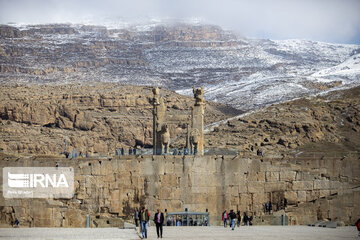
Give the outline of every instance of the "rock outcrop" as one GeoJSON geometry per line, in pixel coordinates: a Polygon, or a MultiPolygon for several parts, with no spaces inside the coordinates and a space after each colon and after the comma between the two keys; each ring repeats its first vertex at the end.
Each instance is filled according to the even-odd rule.
{"type": "Polygon", "coordinates": [[[258,149],[262,149],[265,154],[278,156],[286,152],[312,152],[317,154],[317,152],[333,154],[347,154],[347,152],[356,151],[360,150],[360,86],[349,90],[332,92],[324,96],[304,98],[264,108],[260,110],[242,117],[237,117],[211,128],[211,130],[205,137],[208,149],[214,146],[221,148],[230,148],[237,149],[243,153],[256,153],[258,149]]]}
{"type": "MultiPolygon", "coordinates": [[[[37,85],[0,86],[1,97],[0,110],[0,148],[7,153],[56,154],[73,151],[74,147],[79,152],[91,154],[115,155],[115,149],[139,146],[143,148],[152,146],[152,107],[151,102],[152,96],[151,87],[139,87],[114,84],[96,84],[92,85],[61,85],[57,86],[37,85]]],[[[190,114],[190,108],[194,104],[192,98],[182,96],[166,90],[162,90],[166,104],[167,115],[190,114]]],[[[220,104],[206,103],[207,121],[209,123],[227,118],[236,114],[238,111],[220,104]]],[[[187,131],[181,122],[179,123],[170,125],[170,132],[173,139],[187,131]]],[[[185,138],[179,143],[185,145],[185,138]]]]}

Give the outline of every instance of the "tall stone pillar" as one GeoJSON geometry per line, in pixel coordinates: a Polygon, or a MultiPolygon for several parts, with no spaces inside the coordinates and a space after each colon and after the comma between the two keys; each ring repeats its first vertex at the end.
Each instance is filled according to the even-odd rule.
{"type": "Polygon", "coordinates": [[[164,120],[166,108],[163,100],[160,96],[159,94],[160,92],[159,88],[155,87],[157,88],[153,88],[153,95],[154,93],[153,100],[153,155],[161,155],[162,153],[162,141],[161,141],[163,129],[164,129],[164,120]]]}
{"type": "Polygon", "coordinates": [[[195,88],[194,86],[193,90],[195,101],[195,103],[192,110],[192,115],[190,135],[190,139],[191,153],[195,155],[204,155],[204,101],[203,97],[204,91],[203,87],[201,88],[195,88]]]}

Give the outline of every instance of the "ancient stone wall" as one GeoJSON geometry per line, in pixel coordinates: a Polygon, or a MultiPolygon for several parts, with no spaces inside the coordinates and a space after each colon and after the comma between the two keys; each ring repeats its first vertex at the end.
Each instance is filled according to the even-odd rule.
{"type": "Polygon", "coordinates": [[[152,214],[157,208],[166,209],[170,212],[181,211],[187,208],[191,211],[202,211],[209,210],[211,224],[220,224],[222,210],[234,209],[254,214],[256,224],[264,224],[264,203],[272,199],[274,214],[285,213],[289,216],[289,224],[306,224],[321,219],[329,219],[349,224],[360,218],[360,209],[356,206],[360,201],[360,168],[358,156],[342,159],[287,159],[287,161],[277,159],[245,158],[238,156],[124,156],[117,158],[68,159],[47,157],[16,157],[1,155],[0,167],[21,166],[55,166],[56,161],[61,166],[72,166],[75,171],[75,196],[71,199],[5,199],[0,195],[0,224],[7,225],[17,217],[23,225],[41,227],[84,227],[86,220],[86,214],[91,214],[92,226],[111,226],[123,224],[118,218],[129,218],[133,213],[133,208],[145,204],[152,214]],[[276,203],[280,209],[285,197],[287,201],[287,207],[283,210],[276,212],[276,203]]]}

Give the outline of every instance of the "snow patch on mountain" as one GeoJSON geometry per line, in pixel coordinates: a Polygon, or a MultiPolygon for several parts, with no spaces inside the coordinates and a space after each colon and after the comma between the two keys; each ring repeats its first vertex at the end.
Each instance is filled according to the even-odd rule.
{"type": "MultiPolygon", "coordinates": [[[[304,96],[317,94],[329,88],[337,89],[360,85],[359,72],[359,54],[349,57],[351,53],[359,47],[356,45],[336,44],[317,42],[305,40],[281,40],[281,41],[248,39],[246,46],[231,52],[231,56],[236,56],[233,61],[231,66],[240,70],[246,68],[249,72],[237,79],[229,80],[225,80],[214,84],[204,83],[205,91],[205,98],[209,100],[225,103],[229,103],[233,106],[241,110],[247,111],[271,104],[287,101],[296,98],[304,96]],[[325,87],[320,84],[327,84],[325,87]]],[[[191,89],[181,89],[176,91],[181,94],[191,95],[191,89]]]]}
{"type": "Polygon", "coordinates": [[[349,78],[355,78],[360,76],[360,54],[357,54],[350,57],[346,60],[338,65],[328,68],[319,71],[311,75],[314,77],[322,78],[327,77],[334,76],[338,76],[340,77],[345,76],[349,78]]]}

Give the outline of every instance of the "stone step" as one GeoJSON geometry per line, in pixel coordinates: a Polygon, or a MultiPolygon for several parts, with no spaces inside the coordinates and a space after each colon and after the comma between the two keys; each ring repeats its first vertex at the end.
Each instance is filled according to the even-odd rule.
{"type": "MultiPolygon", "coordinates": [[[[275,215],[271,214],[269,215],[265,215],[259,216],[254,218],[253,223],[254,221],[254,225],[282,225],[282,216],[280,215],[275,215]]],[[[284,224],[288,225],[287,222],[288,220],[286,216],[286,223],[284,224]]]]}

